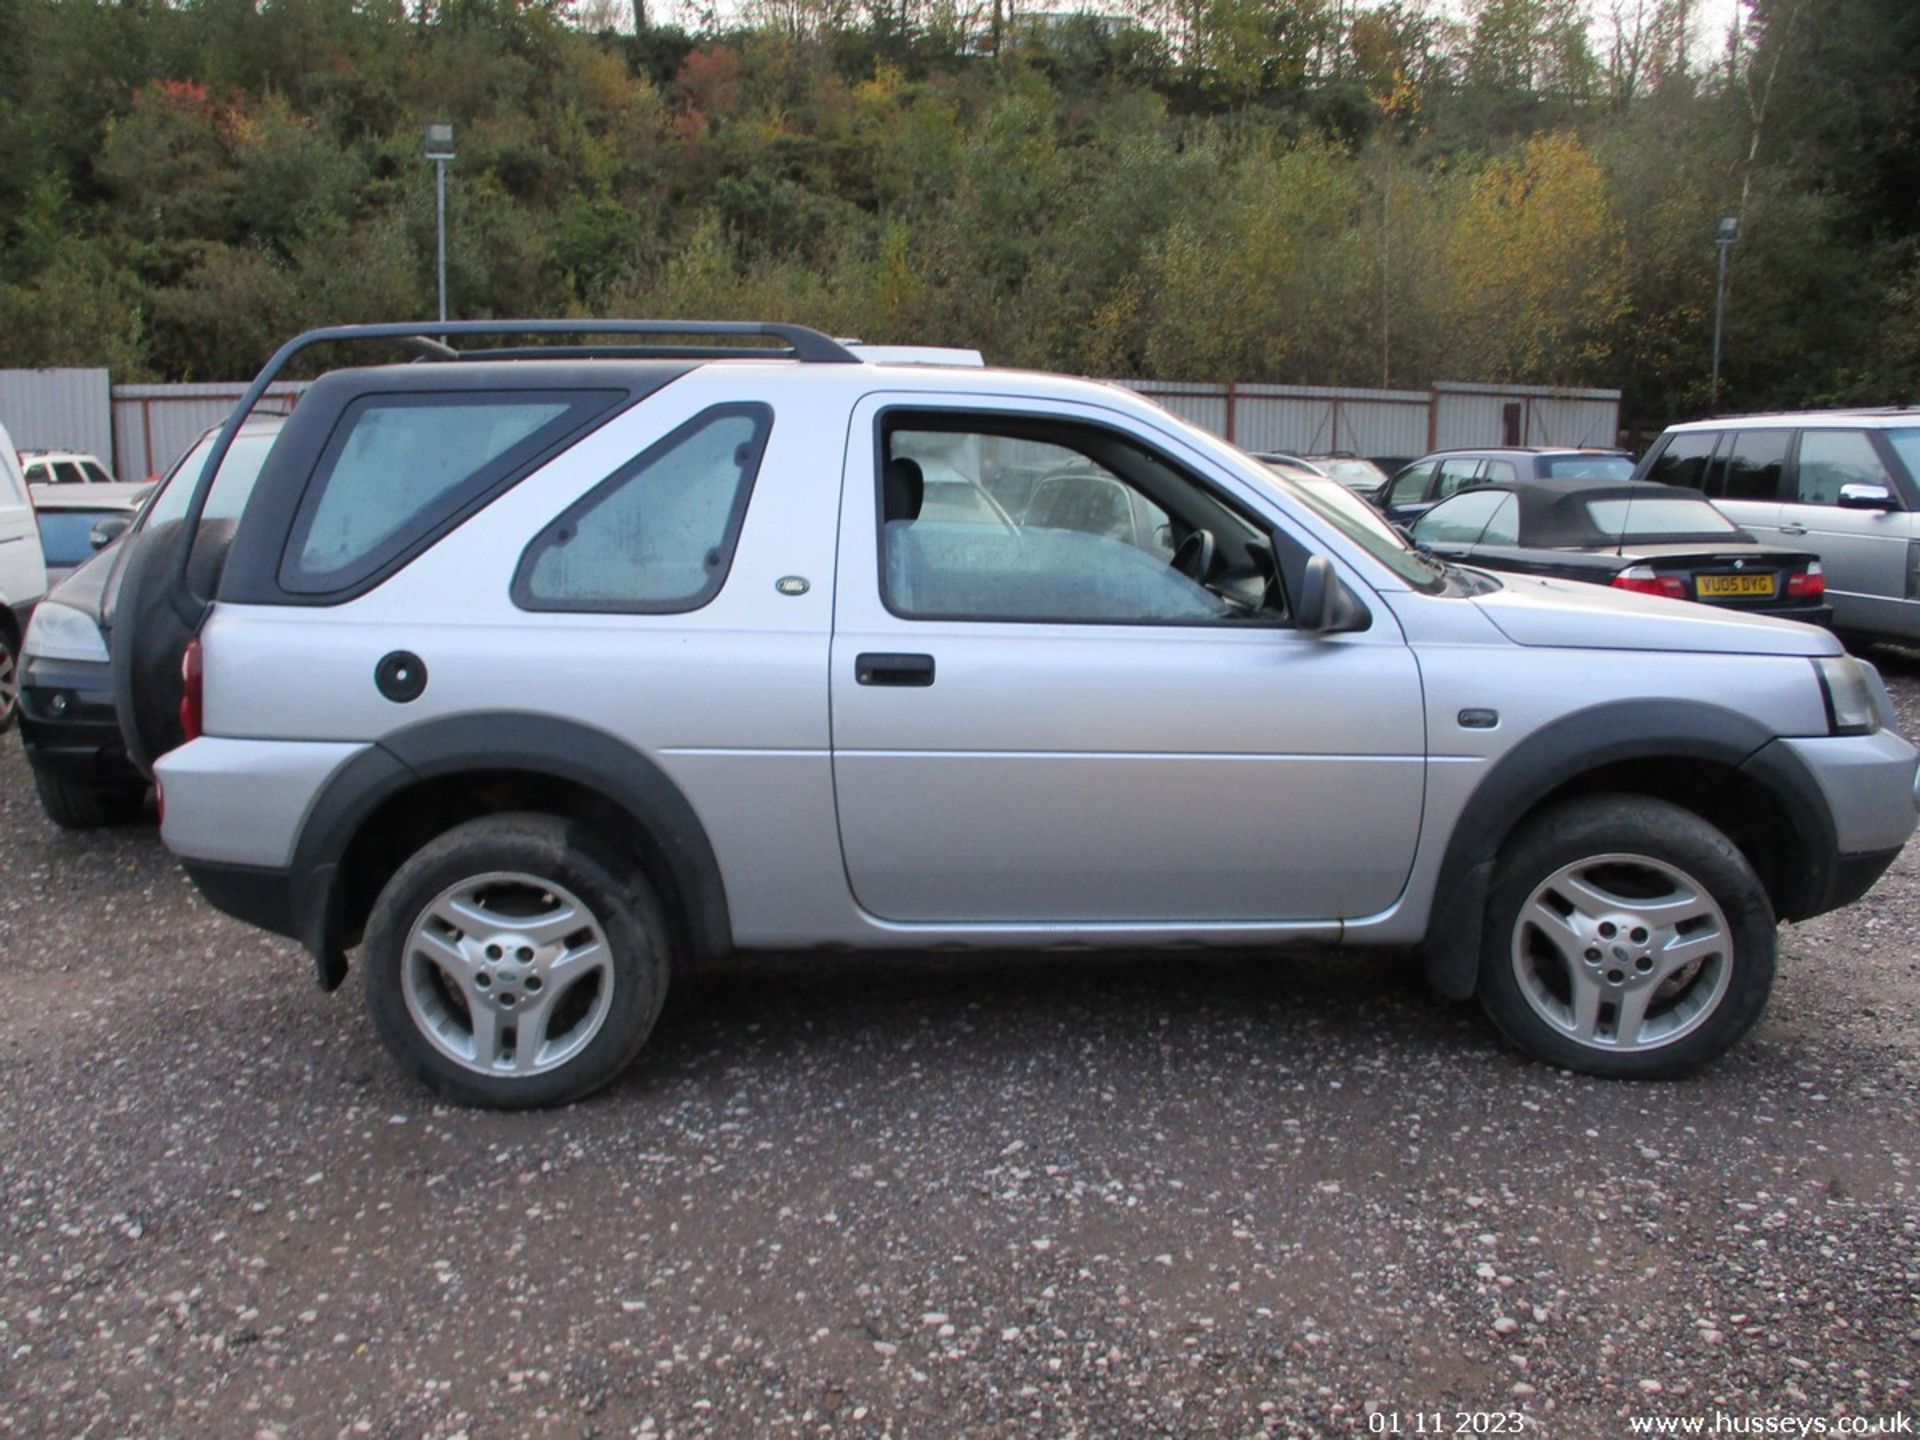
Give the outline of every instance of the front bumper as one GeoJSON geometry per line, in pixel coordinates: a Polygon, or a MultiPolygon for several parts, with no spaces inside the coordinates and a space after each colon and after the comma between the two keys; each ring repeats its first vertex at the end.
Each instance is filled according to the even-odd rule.
{"type": "Polygon", "coordinates": [[[1809,779],[1817,791],[1820,826],[1826,833],[1815,846],[1817,862],[1785,918],[1802,919],[1843,907],[1866,893],[1898,856],[1920,819],[1920,751],[1890,728],[1868,735],[1780,739],[1763,748],[1745,767],[1749,772],[1780,774],[1790,769],[1809,779]]]}
{"type": "Polygon", "coordinates": [[[33,769],[72,785],[100,788],[145,786],[145,779],[127,757],[112,698],[110,668],[108,663],[27,656],[22,660],[19,722],[24,746],[33,769]]]}

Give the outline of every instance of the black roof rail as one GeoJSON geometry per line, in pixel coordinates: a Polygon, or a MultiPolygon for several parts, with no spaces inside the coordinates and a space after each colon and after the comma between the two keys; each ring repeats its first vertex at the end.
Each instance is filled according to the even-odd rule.
{"type": "MultiPolygon", "coordinates": [[[[422,360],[548,358],[539,348],[462,352],[445,342],[459,336],[655,336],[689,338],[761,338],[785,341],[785,347],[663,347],[653,358],[751,358],[757,355],[814,363],[861,364],[845,346],[809,326],[762,322],[611,319],[587,320],[525,319],[339,325],[306,331],[283,344],[251,382],[228,417],[197,478],[181,523],[188,540],[180,547],[176,571],[181,619],[196,631],[212,598],[193,591],[189,565],[192,547],[211,487],[242,423],[292,359],[305,350],[326,343],[390,341],[418,351],[422,360]]],[[[550,358],[612,357],[637,358],[633,346],[602,348],[557,346],[550,358]]]]}

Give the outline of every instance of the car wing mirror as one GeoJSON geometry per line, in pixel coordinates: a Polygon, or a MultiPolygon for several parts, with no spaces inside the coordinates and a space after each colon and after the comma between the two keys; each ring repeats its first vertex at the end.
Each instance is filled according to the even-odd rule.
{"type": "Polygon", "coordinates": [[[1855,482],[1843,484],[1838,495],[1838,506],[1843,509],[1889,511],[1899,508],[1898,500],[1887,486],[1876,483],[1855,482]]]}
{"type": "Polygon", "coordinates": [[[131,517],[112,517],[96,521],[89,531],[89,543],[92,549],[96,551],[103,549],[123,534],[131,525],[131,517]]]}
{"type": "Polygon", "coordinates": [[[1330,634],[1363,631],[1371,625],[1370,613],[1357,595],[1340,577],[1325,556],[1312,556],[1307,560],[1302,575],[1299,600],[1294,615],[1296,627],[1307,633],[1330,634]]]}

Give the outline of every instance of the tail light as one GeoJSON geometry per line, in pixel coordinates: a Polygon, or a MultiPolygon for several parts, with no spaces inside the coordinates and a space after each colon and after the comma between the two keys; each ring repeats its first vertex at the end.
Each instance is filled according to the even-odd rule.
{"type": "Polygon", "coordinates": [[[1822,564],[1818,561],[1812,561],[1804,573],[1795,573],[1788,577],[1785,592],[1788,597],[1815,599],[1823,597],[1825,592],[1825,582],[1822,564]]]}
{"type": "Polygon", "coordinates": [[[201,645],[197,638],[188,643],[183,656],[181,668],[183,692],[180,708],[180,719],[185,741],[191,741],[201,736],[203,725],[203,670],[201,645]]]}
{"type": "Polygon", "coordinates": [[[1612,587],[1634,592],[1683,600],[1688,597],[1684,581],[1674,576],[1657,574],[1649,565],[1642,564],[1629,567],[1616,575],[1611,582],[1612,587]]]}

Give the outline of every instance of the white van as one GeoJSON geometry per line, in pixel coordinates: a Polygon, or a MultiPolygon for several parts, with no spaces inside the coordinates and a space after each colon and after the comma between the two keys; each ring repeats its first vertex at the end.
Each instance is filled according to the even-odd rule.
{"type": "Polygon", "coordinates": [[[0,734],[11,728],[17,715],[20,645],[31,610],[46,592],[46,576],[35,514],[11,437],[0,423],[0,734]]]}

